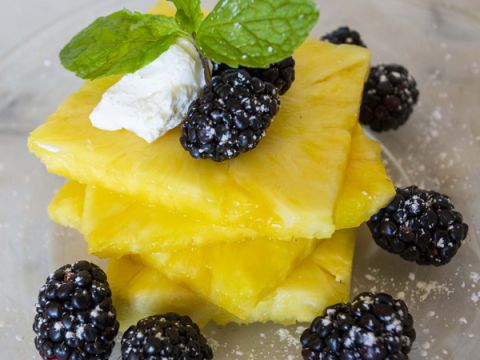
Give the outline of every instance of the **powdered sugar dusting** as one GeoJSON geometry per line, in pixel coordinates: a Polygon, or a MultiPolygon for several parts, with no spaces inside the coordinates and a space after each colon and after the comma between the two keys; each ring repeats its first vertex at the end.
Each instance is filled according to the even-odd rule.
{"type": "Polygon", "coordinates": [[[294,346],[298,344],[298,338],[296,334],[292,334],[288,329],[285,328],[277,330],[276,334],[281,342],[285,342],[288,346],[294,346]]]}
{"type": "Polygon", "coordinates": [[[453,289],[448,287],[446,284],[442,284],[437,281],[431,281],[427,282],[423,281],[416,282],[416,287],[418,290],[419,300],[423,302],[427,299],[432,295],[440,295],[438,294],[447,295],[453,293],[453,289]]]}
{"type": "MultiPolygon", "coordinates": [[[[413,272],[409,273],[408,278],[402,281],[402,280],[386,277],[381,273],[379,268],[368,268],[368,272],[365,276],[365,279],[371,284],[369,290],[373,292],[379,292],[384,291],[388,292],[386,289],[393,283],[395,283],[399,289],[396,294],[400,294],[409,303],[425,302],[430,299],[436,299],[440,297],[448,298],[454,291],[452,284],[444,283],[434,280],[425,281],[421,280],[416,281],[416,276],[413,272]]],[[[359,291],[359,289],[354,289],[355,291],[359,291]]]]}

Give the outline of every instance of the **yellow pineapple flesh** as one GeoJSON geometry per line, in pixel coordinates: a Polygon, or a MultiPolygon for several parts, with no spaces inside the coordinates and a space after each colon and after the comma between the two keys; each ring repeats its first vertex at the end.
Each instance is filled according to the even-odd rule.
{"type": "MultiPolygon", "coordinates": [[[[202,297],[236,315],[244,319],[262,296],[272,290],[290,274],[293,269],[313,251],[317,241],[309,240],[282,241],[270,239],[260,239],[234,243],[212,245],[153,253],[145,253],[140,257],[142,261],[159,270],[168,269],[163,274],[173,282],[187,285],[202,297]]],[[[61,223],[73,227],[80,225],[78,229],[82,230],[81,219],[81,209],[75,205],[67,206],[68,198],[60,198],[67,192],[61,191],[52,204],[65,204],[60,208],[50,206],[50,215],[61,223]]],[[[137,227],[139,223],[134,219],[126,221],[137,227]]],[[[130,216],[128,210],[124,216],[130,216]]],[[[77,197],[71,197],[74,202],[77,197]]]]}
{"type": "Polygon", "coordinates": [[[353,131],[356,125],[363,85],[369,66],[369,51],[353,46],[337,46],[308,39],[295,53],[297,78],[293,86],[282,99],[281,109],[266,136],[255,150],[231,161],[220,163],[192,159],[179,145],[180,129],[174,129],[152,144],[126,131],[109,132],[96,129],[90,124],[89,115],[104,93],[118,78],[107,78],[88,82],[68,99],[46,122],[32,133],[29,139],[29,147],[46,165],[49,171],[88,185],[97,186],[131,196],[142,203],[166,206],[173,212],[191,215],[200,221],[223,226],[233,226],[249,229],[262,236],[281,239],[330,237],[334,230],[334,208],[345,170],[353,131]]]}
{"type": "Polygon", "coordinates": [[[67,227],[71,227],[80,231],[81,231],[83,220],[83,212],[85,200],[85,186],[82,185],[73,181],[69,181],[55,195],[48,208],[48,212],[51,219],[59,224],[67,227]]]}
{"type": "MultiPolygon", "coordinates": [[[[234,322],[245,323],[260,321],[272,321],[286,323],[305,321],[317,311],[332,302],[339,301],[348,296],[351,265],[354,245],[353,238],[354,231],[337,232],[332,239],[318,241],[308,256],[305,252],[302,257],[308,259],[299,264],[291,264],[292,251],[296,243],[280,241],[250,241],[243,243],[202,247],[183,254],[168,253],[143,256],[132,256],[110,261],[108,274],[120,318],[130,323],[143,316],[166,311],[178,311],[188,314],[201,323],[205,323],[211,318],[220,323],[234,322]],[[234,312],[237,316],[210,303],[206,298],[212,298],[216,305],[221,304],[234,312]],[[278,270],[283,273],[284,282],[277,280],[276,286],[269,286],[279,277],[278,270]],[[318,254],[329,245],[328,253],[318,254]],[[312,288],[311,284],[322,284],[312,288]],[[283,311],[290,306],[290,312],[283,311]],[[218,293],[224,296],[218,299],[218,293]],[[342,277],[336,276],[341,271],[342,277]],[[341,270],[339,264],[345,266],[341,270]],[[328,268],[333,264],[332,271],[328,268]]],[[[60,190],[50,209],[50,215],[63,225],[70,226],[81,223],[81,207],[75,206],[77,197],[60,190]],[[54,204],[64,204],[57,208],[54,204]],[[69,198],[73,203],[68,205],[69,198]]]]}
{"type": "MultiPolygon", "coordinates": [[[[204,244],[226,243],[244,241],[262,236],[249,229],[235,226],[220,226],[200,221],[184,214],[176,214],[163,207],[146,207],[130,198],[99,188],[87,187],[85,203],[81,230],[87,238],[90,252],[101,257],[120,257],[126,254],[149,253],[184,247],[198,246],[204,244]]],[[[337,229],[357,227],[387,203],[394,194],[394,187],[386,175],[382,162],[378,145],[366,137],[359,125],[353,136],[351,156],[345,174],[335,211],[335,225],[337,229]]]]}
{"type": "MultiPolygon", "coordinates": [[[[167,269],[165,276],[177,283],[190,285],[196,292],[213,303],[240,317],[245,318],[261,297],[273,289],[288,276],[297,265],[311,254],[318,240],[301,239],[290,241],[283,241],[271,239],[256,239],[241,242],[193,247],[154,253],[146,252],[141,256],[142,262],[147,263],[152,267],[167,269]]],[[[75,227],[82,232],[82,209],[76,205],[79,194],[72,196],[66,191],[61,190],[50,206],[50,216],[63,225],[75,227]],[[72,204],[67,206],[69,199],[65,195],[70,196],[72,204]],[[57,208],[54,204],[64,204],[57,208]]],[[[127,210],[124,214],[123,222],[141,232],[137,218],[131,218],[132,213],[127,210]]],[[[80,185],[78,189],[80,194],[85,194],[84,188],[80,185]]],[[[148,213],[149,209],[144,208],[144,214],[148,213]]],[[[114,223],[107,223],[114,227],[114,223]]],[[[68,183],[67,187],[73,186],[68,183]]]]}
{"type": "MultiPolygon", "coordinates": [[[[272,321],[289,325],[298,321],[309,321],[328,305],[348,299],[350,286],[350,278],[356,231],[352,230],[337,231],[331,239],[320,241],[311,255],[306,259],[289,275],[285,281],[259,301],[246,318],[241,319],[210,303],[198,295],[188,287],[171,280],[164,274],[170,270],[165,268],[161,271],[141,263],[140,257],[133,256],[109,261],[108,275],[120,321],[125,324],[131,324],[148,315],[174,311],[189,315],[200,324],[204,324],[211,320],[221,324],[230,322],[247,323],[272,321]]],[[[76,212],[62,218],[61,222],[66,225],[65,220],[80,216],[79,207],[69,206],[68,210],[76,212]]]]}
{"type": "Polygon", "coordinates": [[[206,244],[227,243],[242,241],[254,238],[256,234],[253,230],[240,227],[215,225],[192,217],[187,214],[175,213],[161,206],[152,206],[148,207],[140,203],[136,203],[131,197],[127,197],[96,187],[84,186],[85,198],[85,208],[81,229],[88,242],[89,252],[100,257],[120,257],[126,254],[149,253],[170,249],[189,248],[206,244]]]}
{"type": "Polygon", "coordinates": [[[356,229],[340,230],[333,234],[332,238],[320,241],[311,255],[299,266],[293,271],[283,283],[259,302],[250,313],[250,317],[244,322],[263,322],[272,321],[285,324],[292,324],[296,322],[309,322],[328,306],[340,302],[344,302],[349,299],[351,279],[351,274],[356,234],[356,229]]]}
{"type": "Polygon", "coordinates": [[[140,263],[130,256],[110,261],[108,268],[108,277],[113,296],[119,322],[126,327],[147,316],[170,312],[174,312],[190,315],[194,321],[201,325],[208,323],[217,314],[226,314],[224,311],[202,299],[189,289],[181,285],[171,281],[161,273],[140,263]]]}
{"type": "Polygon", "coordinates": [[[336,204],[334,215],[336,228],[340,229],[357,227],[368,219],[391,201],[395,194],[395,188],[392,182],[388,176],[384,165],[381,159],[381,149],[379,144],[366,136],[359,125],[357,132],[362,132],[362,136],[353,136],[349,164],[344,179],[343,185],[336,204]]]}
{"type": "Polygon", "coordinates": [[[187,286],[176,283],[168,279],[163,272],[143,264],[135,256],[110,261],[108,274],[114,297],[114,301],[120,319],[125,319],[130,324],[145,316],[176,310],[189,315],[202,324],[212,320],[220,324],[232,322],[241,323],[266,322],[271,321],[284,324],[310,321],[329,305],[348,300],[350,285],[350,275],[356,230],[343,230],[334,234],[332,238],[320,241],[311,255],[306,259],[275,289],[261,298],[259,302],[249,312],[248,316],[242,319],[204,300],[187,286]],[[333,262],[337,264],[343,264],[343,268],[336,267],[332,274],[329,260],[329,254],[324,251],[327,247],[335,254],[341,254],[333,262]],[[338,272],[343,274],[341,279],[336,276],[338,272]]]}
{"type": "Polygon", "coordinates": [[[242,319],[246,319],[259,300],[287,277],[296,266],[311,253],[317,241],[301,239],[287,242],[270,239],[259,239],[238,243],[212,245],[180,250],[140,255],[142,262],[161,271],[170,279],[175,282],[185,284],[195,292],[204,298],[242,319]]]}
{"type": "MultiPolygon", "coordinates": [[[[300,240],[289,242],[257,239],[233,244],[221,244],[214,246],[205,246],[160,252],[162,243],[158,242],[153,249],[151,245],[155,243],[150,236],[153,232],[148,228],[154,228],[156,232],[169,234],[177,232],[194,236],[196,232],[215,232],[216,228],[207,224],[200,225],[185,218],[176,221],[174,217],[165,216],[164,209],[148,208],[98,188],[87,191],[87,199],[89,193],[97,194],[94,201],[86,199],[83,213],[76,215],[84,219],[73,223],[82,223],[81,231],[85,232],[86,218],[90,218],[89,222],[96,221],[99,225],[95,233],[96,239],[92,248],[91,233],[87,233],[91,251],[98,255],[118,257],[130,253],[139,253],[146,254],[142,260],[159,269],[169,269],[166,276],[178,283],[185,283],[205,298],[244,319],[263,295],[285,279],[296,265],[309,255],[314,245],[312,241],[300,240]],[[111,217],[109,213],[114,213],[116,217],[111,217]]],[[[350,196],[336,209],[339,214],[352,214],[345,218],[339,217],[338,222],[355,227],[360,223],[348,223],[353,220],[364,221],[370,213],[390,199],[394,191],[381,163],[378,146],[364,135],[359,125],[354,135],[351,159],[347,168],[344,184],[349,189],[342,189],[340,199],[345,190],[350,196]],[[371,188],[358,180],[357,163],[373,171],[368,174],[370,180],[368,184],[377,184],[372,188],[378,190],[366,198],[375,200],[364,210],[365,192],[371,188]],[[356,206],[359,201],[362,206],[356,206]]],[[[343,247],[347,254],[336,253],[337,249],[327,248],[328,242],[323,242],[318,248],[324,248],[323,252],[317,251],[320,263],[327,263],[332,275],[341,280],[349,276],[350,266],[342,261],[351,257],[353,248],[343,247]]],[[[71,222],[59,220],[61,217],[55,209],[54,203],[68,203],[66,199],[55,198],[50,208],[51,216],[64,225],[77,227],[71,222]]],[[[63,218],[70,219],[75,218],[72,214],[65,214],[63,218]]],[[[78,190],[85,194],[85,187],[77,185],[78,190]]],[[[62,190],[57,197],[61,197],[66,192],[62,190]]]]}

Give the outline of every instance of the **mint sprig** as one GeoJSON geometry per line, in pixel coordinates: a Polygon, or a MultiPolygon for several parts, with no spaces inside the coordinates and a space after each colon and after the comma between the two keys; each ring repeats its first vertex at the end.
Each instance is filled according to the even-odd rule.
{"type": "Polygon", "coordinates": [[[170,47],[183,32],[176,21],[172,17],[144,14],[122,10],[105,17],[100,17],[74,37],[60,53],[61,62],[65,68],[74,72],[81,78],[92,79],[110,75],[121,75],[136,71],[154,60],[170,47]]]}
{"type": "Polygon", "coordinates": [[[200,7],[200,0],[170,0],[177,8],[175,18],[159,15],[144,14],[122,10],[105,17],[100,17],[74,37],[59,54],[63,66],[83,79],[93,79],[110,75],[121,75],[133,72],[145,66],[157,58],[165,51],[181,36],[194,42],[203,59],[208,58],[218,63],[224,63],[232,67],[244,66],[251,67],[267,67],[271,64],[287,58],[306,38],[318,19],[319,13],[313,0],[220,0],[212,12],[204,19],[200,7]]]}
{"type": "Polygon", "coordinates": [[[317,21],[319,14],[317,7],[312,1],[306,0],[221,0],[207,18],[203,21],[197,35],[197,45],[201,51],[214,61],[218,63],[224,63],[232,67],[244,66],[249,67],[267,67],[271,64],[282,60],[290,56],[297,47],[302,44],[317,21]]]}
{"type": "Polygon", "coordinates": [[[175,18],[181,28],[191,34],[197,31],[201,23],[203,18],[203,14],[201,10],[200,4],[200,0],[168,0],[176,6],[177,10],[175,18]]]}

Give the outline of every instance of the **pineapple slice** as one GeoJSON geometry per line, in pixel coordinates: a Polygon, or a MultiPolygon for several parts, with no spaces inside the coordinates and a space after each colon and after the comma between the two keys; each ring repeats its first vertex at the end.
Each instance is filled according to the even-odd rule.
{"type": "Polygon", "coordinates": [[[161,206],[155,206],[147,207],[140,203],[136,203],[130,198],[103,189],[83,186],[85,201],[81,230],[87,239],[89,252],[100,257],[120,257],[126,254],[149,253],[170,249],[175,249],[209,244],[239,242],[254,238],[256,234],[253,230],[240,227],[222,226],[195,219],[185,214],[174,213],[161,206]]]}
{"type": "MultiPolygon", "coordinates": [[[[175,283],[187,285],[198,294],[230,312],[244,319],[248,316],[249,311],[256,305],[261,297],[271,291],[280,283],[307,257],[311,254],[318,241],[301,239],[289,242],[270,239],[263,239],[225,244],[221,244],[161,252],[152,254],[147,252],[139,260],[159,269],[170,269],[163,274],[175,283]]],[[[78,196],[64,197],[68,192],[61,190],[50,207],[50,216],[63,225],[72,226],[81,226],[76,229],[82,230],[81,224],[82,214],[81,207],[76,206],[78,196]],[[59,208],[54,204],[63,204],[59,208]],[[70,198],[72,203],[67,205],[70,198]]],[[[134,217],[129,223],[135,227],[139,225],[134,217]]]]}
{"type": "Polygon", "coordinates": [[[81,229],[83,220],[82,217],[85,200],[85,186],[72,181],[65,184],[57,193],[49,205],[48,212],[51,219],[61,225],[79,230],[81,229]]]}
{"type": "Polygon", "coordinates": [[[246,319],[259,300],[281,283],[313,250],[317,241],[302,239],[287,242],[273,239],[257,239],[238,243],[213,245],[140,255],[141,261],[147,265],[163,272],[165,276],[174,282],[184,284],[202,297],[242,319],[246,319]]]}
{"type": "Polygon", "coordinates": [[[335,232],[331,239],[321,240],[311,255],[299,267],[295,269],[285,281],[271,293],[261,300],[250,313],[250,315],[245,322],[263,322],[272,321],[287,324],[292,324],[296,322],[308,322],[317,316],[328,306],[340,302],[345,302],[349,300],[352,267],[356,234],[356,228],[335,232]]]}
{"type": "MultiPolygon", "coordinates": [[[[148,252],[140,259],[154,267],[169,269],[165,274],[172,281],[182,284],[187,284],[204,298],[211,299],[213,303],[244,319],[263,295],[271,291],[289,275],[295,267],[311,254],[318,240],[301,239],[290,241],[283,241],[271,239],[255,239],[246,241],[180,249],[154,253],[148,252]]],[[[76,205],[81,194],[85,194],[84,186],[76,185],[78,192],[74,197],[66,191],[73,185],[68,184],[65,189],[59,192],[49,209],[51,217],[62,224],[82,230],[82,208],[76,205]],[[68,206],[69,198],[72,203],[68,206]]],[[[141,218],[142,214],[136,214],[133,218],[131,212],[126,209],[123,222],[134,228],[139,232],[143,232],[137,216],[141,218]]],[[[144,215],[149,211],[144,208],[144,215]]],[[[114,208],[116,204],[108,204],[114,208]]],[[[115,227],[115,222],[110,224],[115,227]]]]}
{"type": "Polygon", "coordinates": [[[173,212],[186,214],[200,221],[219,225],[250,229],[263,236],[280,239],[307,238],[328,238],[334,231],[334,208],[345,170],[353,131],[356,125],[363,86],[369,66],[369,51],[362,48],[351,46],[337,46],[308,39],[295,53],[297,78],[292,88],[283,98],[281,110],[258,148],[236,159],[222,163],[192,159],[179,145],[180,129],[174,129],[151,145],[127,131],[107,132],[92,127],[88,118],[103,94],[118,78],[112,77],[85,83],[81,89],[68,98],[52,116],[29,136],[29,147],[46,165],[49,171],[88,185],[98,186],[131,196],[145,203],[165,206],[173,212]]]}
{"type": "MultiPolygon", "coordinates": [[[[148,271],[141,269],[137,263],[126,257],[119,260],[112,260],[109,270],[114,276],[109,278],[113,291],[118,293],[117,306],[124,308],[122,316],[129,321],[140,315],[142,311],[147,312],[151,309],[159,311],[166,308],[180,310],[187,310],[182,308],[177,309],[169,303],[174,299],[193,307],[186,313],[194,315],[196,319],[202,319],[202,314],[210,308],[192,296],[193,292],[184,292],[185,288],[192,289],[203,298],[210,299],[217,305],[245,320],[262,296],[273,290],[282,280],[286,279],[296,266],[311,253],[315,245],[314,240],[301,240],[288,242],[275,240],[258,241],[252,240],[244,242],[199,247],[183,250],[146,255],[137,259],[150,265],[148,271]],[[153,291],[148,284],[154,275],[156,279],[153,291]],[[163,276],[161,269],[168,269],[163,276]],[[196,308],[200,308],[200,313],[196,313],[196,308]],[[115,285],[117,281],[119,284],[116,291],[115,285]],[[138,279],[129,280],[138,275],[138,279]]],[[[50,207],[50,216],[63,225],[74,226],[81,225],[82,208],[77,205],[78,194],[71,196],[67,191],[71,186],[81,190],[83,186],[70,183],[60,191],[50,207]]],[[[225,321],[231,321],[229,316],[225,321]]],[[[325,276],[324,272],[318,273],[325,276]]]]}
{"type": "Polygon", "coordinates": [[[135,323],[140,319],[150,315],[160,314],[168,312],[174,312],[190,315],[198,324],[203,325],[207,323],[215,316],[225,316],[226,313],[214,305],[203,300],[192,291],[187,288],[169,280],[161,273],[151,268],[146,267],[131,257],[125,257],[118,260],[111,260],[108,266],[108,279],[112,290],[114,303],[117,310],[117,317],[119,321],[125,328],[135,323]]]}
{"type": "MultiPolygon", "coordinates": [[[[240,227],[229,227],[205,223],[182,214],[175,214],[162,207],[147,207],[136,203],[130,198],[98,188],[87,187],[85,206],[82,223],[82,231],[88,240],[89,252],[101,257],[120,257],[130,253],[148,253],[207,244],[237,242],[262,237],[252,230],[240,227]]],[[[351,156],[345,175],[344,182],[335,211],[335,225],[337,229],[357,227],[387,203],[394,194],[394,187],[386,175],[381,159],[379,147],[376,143],[366,137],[359,124],[353,138],[351,156]]],[[[52,216],[53,220],[58,220],[58,216],[52,216]]]]}
{"type": "MultiPolygon", "coordinates": [[[[265,293],[271,290],[288,276],[291,270],[312,251],[313,242],[306,240],[286,242],[276,240],[262,241],[258,239],[239,243],[189,248],[182,250],[165,251],[146,257],[142,260],[158,268],[169,268],[168,276],[176,282],[186,283],[198,293],[218,305],[243,318],[265,293]]],[[[85,209],[91,209],[83,213],[83,227],[79,230],[85,231],[85,219],[95,220],[99,225],[96,231],[96,240],[93,246],[97,255],[118,257],[128,253],[139,253],[148,254],[162,250],[162,242],[151,241],[152,228],[159,234],[181,233],[194,235],[196,231],[205,233],[217,231],[215,226],[204,225],[168,216],[160,209],[146,208],[99,189],[89,189],[87,196],[91,193],[98,194],[94,202],[85,201],[85,209]],[[111,218],[110,213],[114,213],[115,217],[111,218]]],[[[348,193],[351,197],[336,208],[340,214],[349,213],[354,214],[348,218],[338,220],[349,227],[358,227],[359,223],[348,223],[353,219],[363,221],[369,216],[370,208],[365,210],[354,204],[358,201],[364,204],[366,188],[363,181],[356,181],[357,172],[350,173],[350,169],[357,169],[357,164],[376,170],[368,174],[373,190],[380,189],[367,199],[376,200],[370,207],[383,206],[391,197],[394,192],[393,186],[386,176],[384,168],[381,164],[379,148],[364,135],[359,125],[354,136],[351,160],[346,172],[344,186],[348,186],[348,193]],[[342,210],[342,206],[349,207],[357,211],[363,210],[359,217],[350,209],[342,210]],[[379,164],[379,167],[369,167],[370,163],[379,164]]],[[[352,254],[336,254],[334,250],[325,248],[326,258],[318,261],[329,263],[328,268],[344,270],[349,268],[341,259],[350,258],[352,254]]],[[[347,278],[350,273],[332,272],[339,280],[347,278]]],[[[52,213],[55,207],[50,206],[51,216],[58,220],[62,215],[52,213]]],[[[66,199],[55,199],[53,203],[66,203],[66,199]]],[[[73,214],[64,214],[67,220],[73,218],[73,214]]],[[[73,225],[64,220],[59,222],[65,225],[73,225]]],[[[92,251],[92,241],[89,237],[90,249],[92,251]]],[[[78,211],[77,218],[81,217],[82,213],[78,211]]]]}
{"type": "Polygon", "coordinates": [[[225,324],[230,322],[243,323],[266,322],[271,321],[284,324],[291,324],[310,321],[328,306],[335,303],[347,301],[349,296],[351,270],[356,231],[352,229],[336,232],[331,239],[320,241],[313,253],[298,266],[284,282],[271,292],[263,297],[243,320],[202,299],[188,288],[170,280],[160,271],[140,263],[138,257],[127,257],[109,262],[108,274],[119,319],[123,324],[131,324],[146,316],[172,311],[189,315],[202,325],[211,320],[219,324],[225,324]],[[337,264],[333,271],[330,267],[332,263],[337,264]],[[329,263],[330,255],[336,258],[329,263]],[[336,274],[342,274],[341,280],[336,274]],[[327,248],[332,253],[326,253],[327,248]]]}
{"type": "Polygon", "coordinates": [[[386,173],[385,167],[381,159],[381,147],[377,142],[367,137],[359,125],[356,133],[362,135],[354,136],[352,140],[352,150],[350,154],[350,161],[345,176],[341,191],[337,200],[334,214],[335,224],[337,229],[341,229],[357,227],[368,219],[391,201],[395,194],[395,189],[393,184],[386,173]]]}

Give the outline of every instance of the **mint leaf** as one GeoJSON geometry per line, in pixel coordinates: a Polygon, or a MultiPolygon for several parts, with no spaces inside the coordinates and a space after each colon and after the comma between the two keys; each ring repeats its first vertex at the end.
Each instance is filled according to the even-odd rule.
{"type": "Polygon", "coordinates": [[[182,29],[186,31],[191,34],[197,31],[202,21],[203,17],[200,5],[200,0],[168,0],[175,4],[177,11],[175,16],[176,20],[182,29]]]}
{"type": "Polygon", "coordinates": [[[100,17],[74,37],[61,51],[60,58],[62,63],[65,68],[74,72],[80,77],[86,79],[93,79],[109,75],[121,75],[136,71],[154,60],[170,47],[175,41],[177,37],[183,34],[176,21],[170,17],[144,14],[122,10],[105,17],[100,17]]]}
{"type": "Polygon", "coordinates": [[[232,67],[244,66],[251,67],[267,67],[271,64],[282,60],[290,56],[297,47],[301,45],[319,18],[319,13],[315,3],[311,0],[220,0],[216,7],[202,23],[197,34],[197,45],[202,53],[217,63],[224,63],[232,67]]]}

